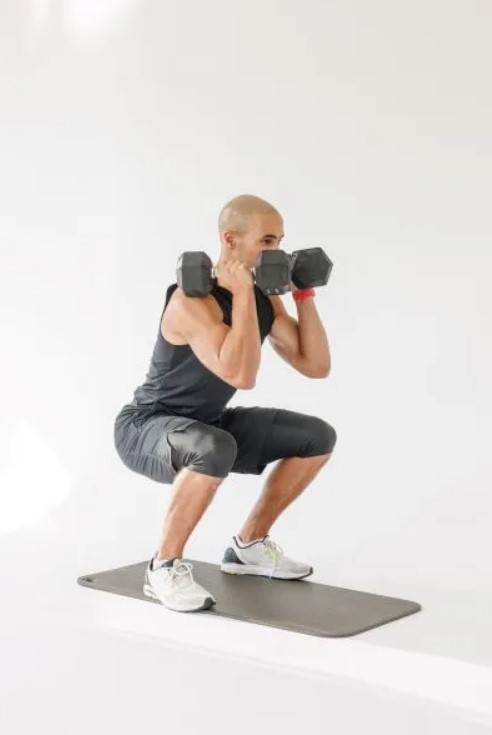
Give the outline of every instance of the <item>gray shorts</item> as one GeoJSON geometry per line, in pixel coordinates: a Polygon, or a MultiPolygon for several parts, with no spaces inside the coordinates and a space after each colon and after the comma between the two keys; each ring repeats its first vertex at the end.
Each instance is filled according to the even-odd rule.
{"type": "Polygon", "coordinates": [[[184,467],[213,477],[225,478],[229,472],[261,475],[268,463],[282,458],[294,456],[305,457],[331,453],[336,441],[336,431],[322,419],[302,413],[271,407],[238,407],[225,408],[217,425],[208,424],[192,418],[157,414],[146,416],[128,404],[122,408],[115,421],[114,430],[114,442],[118,455],[128,468],[161,483],[171,484],[179,471],[184,467]]]}

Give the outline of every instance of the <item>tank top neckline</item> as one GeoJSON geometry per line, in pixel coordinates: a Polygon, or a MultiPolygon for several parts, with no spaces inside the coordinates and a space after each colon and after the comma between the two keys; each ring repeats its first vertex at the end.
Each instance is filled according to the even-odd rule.
{"type": "MultiPolygon", "coordinates": [[[[217,278],[213,279],[213,287],[226,292],[228,294],[232,296],[232,291],[231,291],[225,287],[218,284],[216,279],[217,278]]],[[[253,283],[254,291],[262,293],[261,290],[256,283],[253,283]]]]}
{"type": "Polygon", "coordinates": [[[222,286],[217,283],[217,278],[213,279],[213,288],[220,289],[218,290],[224,291],[232,296],[232,292],[228,289],[226,287],[222,286]]]}

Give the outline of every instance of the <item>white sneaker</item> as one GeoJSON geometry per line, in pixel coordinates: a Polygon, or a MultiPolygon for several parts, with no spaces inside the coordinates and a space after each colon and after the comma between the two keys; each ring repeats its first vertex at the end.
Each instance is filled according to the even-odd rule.
{"type": "Polygon", "coordinates": [[[221,571],[231,574],[244,575],[259,575],[277,579],[292,580],[303,579],[313,574],[313,567],[305,563],[295,561],[284,555],[283,549],[267,535],[261,539],[246,543],[239,543],[238,536],[233,536],[231,545],[227,548],[221,563],[221,571]]]}
{"type": "Polygon", "coordinates": [[[192,571],[193,565],[178,558],[174,560],[173,566],[161,566],[156,569],[152,567],[153,557],[146,570],[143,591],[145,595],[159,601],[166,607],[174,611],[187,612],[204,610],[209,608],[216,603],[214,596],[193,580],[192,571]]]}

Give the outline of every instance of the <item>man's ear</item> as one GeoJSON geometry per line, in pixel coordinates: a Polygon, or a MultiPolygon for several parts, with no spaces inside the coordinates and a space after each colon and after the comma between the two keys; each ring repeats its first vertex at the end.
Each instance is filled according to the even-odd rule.
{"type": "Polygon", "coordinates": [[[234,233],[230,231],[225,231],[223,234],[224,243],[227,248],[231,251],[232,251],[236,248],[234,233]]]}

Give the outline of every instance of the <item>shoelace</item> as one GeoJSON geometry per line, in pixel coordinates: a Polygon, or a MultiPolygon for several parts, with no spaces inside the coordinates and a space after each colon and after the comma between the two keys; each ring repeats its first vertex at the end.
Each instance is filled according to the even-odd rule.
{"type": "Polygon", "coordinates": [[[171,582],[174,581],[175,577],[182,577],[186,575],[190,575],[190,582],[194,581],[191,574],[191,570],[193,569],[193,564],[185,561],[179,560],[177,564],[172,567],[166,567],[169,571],[169,579],[171,582]]]}
{"type": "Polygon", "coordinates": [[[282,547],[277,543],[272,540],[268,535],[264,540],[265,551],[266,555],[270,557],[273,561],[273,563],[270,575],[270,580],[276,567],[277,561],[282,555],[283,551],[282,547]]]}

